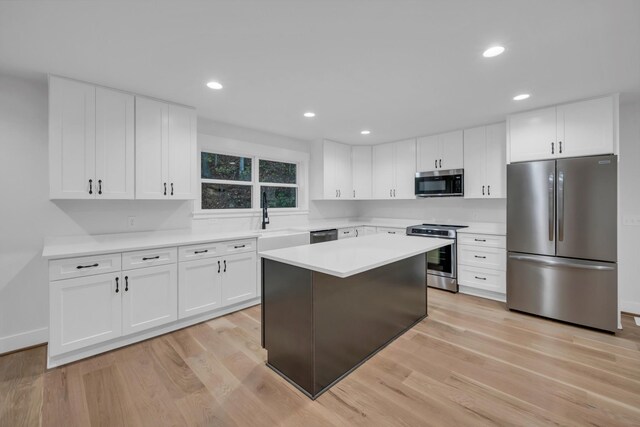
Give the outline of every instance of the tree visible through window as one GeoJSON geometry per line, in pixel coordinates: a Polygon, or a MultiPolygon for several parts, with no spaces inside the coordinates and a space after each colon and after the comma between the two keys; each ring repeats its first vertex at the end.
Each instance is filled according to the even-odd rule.
{"type": "Polygon", "coordinates": [[[259,159],[259,180],[262,184],[260,188],[260,207],[263,208],[263,201],[262,194],[266,192],[267,200],[267,206],[270,208],[293,208],[297,207],[297,165],[294,163],[281,162],[259,159]],[[270,185],[272,184],[280,184],[278,185],[270,185]]]}

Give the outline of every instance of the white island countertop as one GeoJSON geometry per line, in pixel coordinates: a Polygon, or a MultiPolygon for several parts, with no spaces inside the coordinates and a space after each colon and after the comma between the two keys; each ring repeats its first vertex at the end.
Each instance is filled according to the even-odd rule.
{"type": "Polygon", "coordinates": [[[260,252],[260,257],[343,278],[350,276],[452,244],[454,240],[414,236],[383,234],[376,234],[356,238],[344,239],[310,245],[306,245],[260,252]]]}

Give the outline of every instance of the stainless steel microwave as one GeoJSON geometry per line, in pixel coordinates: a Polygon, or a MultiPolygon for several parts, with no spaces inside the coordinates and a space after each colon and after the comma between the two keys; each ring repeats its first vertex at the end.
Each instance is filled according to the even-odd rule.
{"type": "Polygon", "coordinates": [[[464,195],[464,169],[452,169],[450,170],[439,170],[427,172],[422,172],[416,173],[415,180],[415,193],[416,197],[460,197],[464,195]]]}

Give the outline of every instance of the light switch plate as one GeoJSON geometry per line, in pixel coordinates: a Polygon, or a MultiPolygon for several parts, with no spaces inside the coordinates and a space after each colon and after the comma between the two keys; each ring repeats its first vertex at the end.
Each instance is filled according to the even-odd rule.
{"type": "Polygon", "coordinates": [[[623,225],[628,226],[640,226],[640,215],[623,215],[623,225]]]}

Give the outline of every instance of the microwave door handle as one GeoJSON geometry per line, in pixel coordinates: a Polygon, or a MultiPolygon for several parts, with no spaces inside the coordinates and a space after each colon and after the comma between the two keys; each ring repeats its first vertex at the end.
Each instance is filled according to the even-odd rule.
{"type": "Polygon", "coordinates": [[[554,214],[555,208],[554,185],[554,174],[550,174],[548,178],[548,203],[549,207],[548,218],[548,235],[549,241],[554,241],[554,214]]]}

